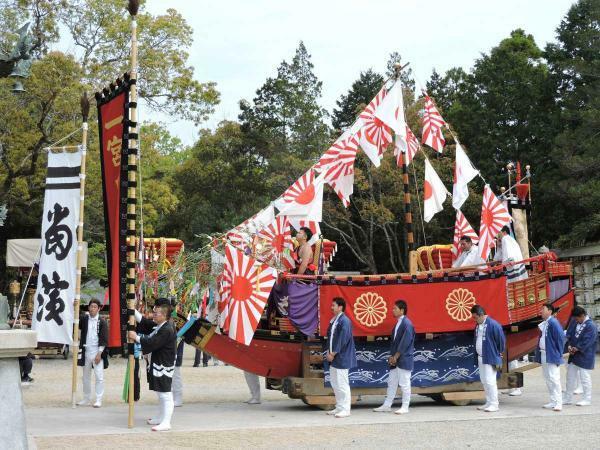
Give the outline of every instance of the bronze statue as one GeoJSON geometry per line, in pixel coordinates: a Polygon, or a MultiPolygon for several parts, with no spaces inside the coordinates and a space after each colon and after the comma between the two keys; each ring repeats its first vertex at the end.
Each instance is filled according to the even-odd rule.
{"type": "Polygon", "coordinates": [[[10,54],[0,52],[0,78],[12,77],[16,80],[12,91],[19,92],[24,91],[21,79],[27,78],[30,73],[30,68],[32,63],[31,52],[33,45],[31,34],[28,32],[29,26],[28,22],[17,31],[19,38],[10,54]]]}

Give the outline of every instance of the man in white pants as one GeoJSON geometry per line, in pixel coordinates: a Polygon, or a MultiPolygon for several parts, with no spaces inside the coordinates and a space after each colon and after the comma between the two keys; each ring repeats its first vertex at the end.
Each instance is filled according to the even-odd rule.
{"type": "Polygon", "coordinates": [[[329,346],[326,358],[329,363],[330,379],[331,384],[336,400],[336,408],[326,414],[333,415],[337,418],[342,418],[350,416],[351,400],[351,393],[348,374],[349,369],[357,366],[356,354],[352,331],[352,324],[350,320],[344,313],[346,305],[345,300],[339,297],[335,297],[332,302],[332,311],[334,316],[331,320],[327,333],[329,346]]]}
{"type": "Polygon", "coordinates": [[[147,420],[148,425],[152,425],[152,431],[169,431],[171,427],[171,420],[174,408],[172,389],[172,380],[175,367],[176,351],[176,333],[173,325],[169,320],[171,313],[170,300],[163,298],[158,298],[153,309],[153,320],[146,319],[136,310],[135,317],[138,324],[138,330],[145,335],[140,336],[133,330],[128,331],[128,337],[141,345],[142,353],[146,355],[150,354],[150,360],[148,366],[148,377],[149,389],[156,391],[159,401],[160,408],[158,416],[147,420]]]}
{"type": "Polygon", "coordinates": [[[558,320],[553,316],[554,308],[552,304],[546,302],[541,309],[541,314],[543,321],[539,325],[541,333],[536,354],[536,362],[542,364],[543,373],[550,396],[551,401],[542,407],[546,409],[551,409],[556,412],[562,411],[562,397],[560,375],[560,365],[564,364],[563,353],[565,342],[564,332],[558,320]]]}
{"type": "Polygon", "coordinates": [[[185,341],[182,339],[177,346],[176,358],[172,381],[172,392],[174,404],[174,407],[181,407],[183,404],[183,382],[182,378],[181,369],[183,361],[183,356],[185,341]]]}
{"type": "Polygon", "coordinates": [[[79,326],[81,332],[81,336],[79,348],[78,365],[83,367],[83,390],[84,396],[83,400],[77,403],[80,406],[86,406],[91,404],[91,373],[94,371],[96,399],[93,405],[96,409],[101,407],[104,390],[104,368],[108,365],[107,356],[104,352],[108,341],[108,328],[105,319],[101,318],[99,314],[101,304],[98,299],[91,299],[88,305],[89,315],[80,315],[79,326]]]}
{"type": "Polygon", "coordinates": [[[497,384],[497,371],[502,365],[502,355],[505,349],[505,336],[501,326],[497,322],[487,315],[483,307],[479,305],[474,305],[471,309],[472,316],[477,324],[475,331],[475,346],[480,377],[481,382],[485,392],[486,400],[485,404],[476,408],[488,412],[498,412],[499,406],[497,384]]]}
{"type": "Polygon", "coordinates": [[[406,317],[407,309],[407,303],[403,300],[396,301],[392,312],[397,321],[391,334],[390,356],[388,362],[390,366],[388,382],[387,394],[383,405],[374,409],[375,412],[390,412],[396,393],[399,385],[402,392],[402,404],[401,408],[394,412],[397,414],[408,414],[411,394],[411,374],[414,367],[414,346],[415,332],[412,322],[406,317]]]}
{"type": "Polygon", "coordinates": [[[246,382],[250,391],[251,396],[249,400],[245,401],[245,403],[250,404],[261,404],[261,393],[259,376],[251,372],[244,371],[244,374],[246,382]]]}
{"type": "Polygon", "coordinates": [[[598,330],[595,324],[586,313],[585,309],[577,305],[573,310],[572,315],[574,319],[567,332],[567,339],[569,355],[567,374],[566,392],[563,404],[572,404],[573,400],[573,394],[576,388],[577,383],[580,379],[583,390],[583,399],[576,403],[577,406],[591,406],[592,387],[591,370],[594,370],[596,343],[598,334],[598,330]]]}

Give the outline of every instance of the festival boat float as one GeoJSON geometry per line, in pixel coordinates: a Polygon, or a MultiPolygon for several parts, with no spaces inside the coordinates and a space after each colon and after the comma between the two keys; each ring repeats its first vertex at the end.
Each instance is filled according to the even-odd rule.
{"type": "MultiPolygon", "coordinates": [[[[268,389],[277,389],[308,404],[328,407],[334,403],[327,365],[322,358],[332,299],[339,296],[347,301],[346,313],[353,323],[358,365],[349,374],[353,395],[385,394],[388,371],[388,336],[395,323],[391,313],[395,300],[404,299],[416,331],[415,368],[412,374],[413,392],[460,404],[483,397],[473,344],[473,329],[470,308],[477,303],[502,325],[507,337],[504,365],[498,383],[499,388],[523,386],[523,368],[508,371],[508,363],[528,354],[537,346],[540,305],[549,302],[556,306],[559,320],[565,327],[574,302],[570,264],[557,261],[551,252],[529,258],[529,221],[531,206],[531,184],[530,167],[522,177],[520,165],[508,165],[509,187],[498,198],[473,165],[455,134],[442,118],[433,101],[424,91],[422,138],[420,143],[405,121],[399,64],[394,77],[390,78],[356,120],[292,186],[260,212],[221,236],[210,236],[206,246],[194,252],[180,252],[176,262],[161,275],[164,295],[175,297],[179,303],[175,320],[180,335],[186,342],[237,368],[265,377],[268,389]],[[348,208],[353,190],[354,164],[357,153],[362,150],[377,168],[387,149],[393,147],[397,164],[402,172],[409,273],[343,276],[327,273],[337,244],[323,239],[318,226],[322,219],[324,185],[328,185],[348,208]],[[444,130],[454,139],[456,160],[452,204],[457,211],[454,244],[414,248],[408,167],[419,150],[425,160],[424,201],[423,217],[427,222],[438,212],[449,194],[424,152],[425,145],[441,154],[445,144],[444,130]],[[477,239],[482,260],[488,261],[494,238],[506,224],[518,242],[529,278],[509,283],[506,264],[451,268],[452,262],[459,254],[458,239],[465,234],[477,239]],[[295,275],[294,245],[291,230],[306,227],[313,231],[314,275],[295,275]],[[468,183],[478,175],[484,180],[484,188],[479,237],[471,228],[460,209],[469,194],[468,183]],[[217,305],[217,317],[204,317],[211,304],[217,305]],[[195,304],[201,313],[192,314],[195,304]],[[511,175],[515,175],[515,184],[511,187],[511,175]]],[[[136,267],[131,260],[135,246],[115,244],[115,252],[127,250],[128,262],[112,268],[115,293],[126,272],[136,267]]],[[[120,289],[121,313],[131,313],[132,307],[123,308],[127,300],[140,299],[141,289],[134,295],[133,276],[127,275],[128,287],[120,289]]],[[[99,101],[99,112],[118,96],[128,77],[99,101]]],[[[125,316],[121,322],[121,339],[125,329],[125,316]]],[[[99,123],[111,119],[108,113],[99,123]]]]}
{"type": "MultiPolygon", "coordinates": [[[[503,326],[508,341],[498,385],[499,389],[523,387],[523,372],[538,365],[530,364],[511,371],[507,363],[532,352],[536,347],[539,334],[540,308],[546,301],[556,306],[558,320],[566,327],[574,301],[570,263],[558,261],[552,252],[525,259],[528,269],[528,279],[507,283],[505,264],[474,269],[451,269],[451,245],[436,245],[420,248],[413,254],[418,268],[412,273],[348,276],[329,275],[325,269],[334,252],[335,243],[324,240],[314,246],[315,261],[324,269],[320,275],[303,276],[284,273],[279,276],[248,344],[231,337],[231,322],[225,327],[229,332],[222,332],[223,324],[214,324],[204,319],[189,321],[181,315],[175,320],[186,342],[233,366],[265,377],[267,388],[280,390],[290,397],[324,408],[335,404],[323,355],[332,299],[339,296],[347,301],[346,313],[352,322],[359,367],[350,370],[349,377],[354,401],[361,395],[385,395],[387,386],[389,335],[395,323],[391,311],[397,298],[407,300],[408,312],[416,331],[412,392],[461,405],[482,397],[473,341],[474,324],[469,308],[478,303],[503,326]],[[282,301],[287,303],[287,314],[281,314],[277,307],[282,301]]],[[[512,216],[514,229],[527,235],[527,223],[521,223],[531,205],[529,196],[507,196],[505,201],[512,216]]],[[[236,307],[236,297],[244,287],[233,284],[233,298],[228,298],[229,308],[236,307]]],[[[255,273],[248,282],[257,284],[262,282],[255,273]]]]}

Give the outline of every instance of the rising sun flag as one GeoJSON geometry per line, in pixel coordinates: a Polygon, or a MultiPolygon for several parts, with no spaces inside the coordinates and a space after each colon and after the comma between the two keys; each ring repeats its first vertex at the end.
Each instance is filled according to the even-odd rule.
{"type": "Polygon", "coordinates": [[[245,345],[249,345],[252,339],[272,288],[277,278],[277,271],[265,264],[260,264],[254,259],[245,255],[242,251],[228,245],[225,251],[226,261],[224,267],[222,289],[221,288],[222,302],[227,302],[226,315],[224,326],[228,333],[229,337],[245,345]]]}

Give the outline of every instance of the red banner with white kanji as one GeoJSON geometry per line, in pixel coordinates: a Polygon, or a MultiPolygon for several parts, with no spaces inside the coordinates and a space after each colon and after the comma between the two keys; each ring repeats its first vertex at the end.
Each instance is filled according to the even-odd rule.
{"type": "Polygon", "coordinates": [[[125,330],[127,321],[126,281],[127,181],[127,152],[128,144],[124,126],[128,116],[129,86],[124,82],[114,91],[104,95],[96,94],[98,106],[99,140],[101,144],[100,155],[102,174],[106,243],[106,255],[109,289],[110,314],[109,347],[120,347],[125,341],[125,330]]]}
{"type": "Polygon", "coordinates": [[[506,278],[501,277],[494,279],[487,279],[475,281],[399,283],[390,280],[387,284],[363,286],[354,285],[324,284],[320,287],[320,334],[324,335],[332,317],[331,304],[334,297],[342,297],[346,302],[346,315],[352,320],[354,336],[384,336],[390,334],[396,323],[392,313],[395,301],[404,299],[407,303],[408,315],[414,325],[417,333],[437,333],[455,331],[472,330],[475,324],[471,317],[470,308],[476,304],[483,306],[487,313],[504,326],[509,323],[509,319],[506,292],[506,278]]]}

